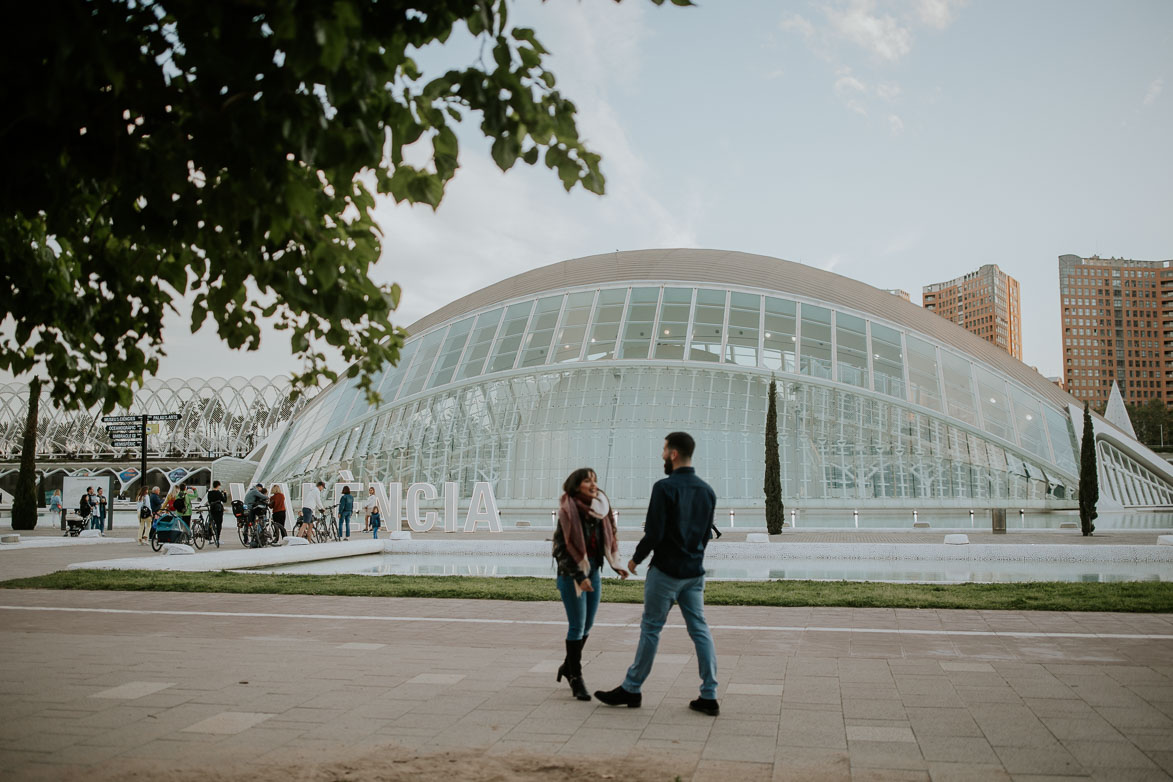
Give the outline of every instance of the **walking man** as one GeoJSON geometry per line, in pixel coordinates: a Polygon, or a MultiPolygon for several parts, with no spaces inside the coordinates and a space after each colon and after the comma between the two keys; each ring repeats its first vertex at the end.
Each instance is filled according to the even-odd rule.
{"type": "Polygon", "coordinates": [[[641,687],[651,671],[661,632],[672,604],[678,604],[695,647],[701,681],[700,696],[689,704],[690,709],[712,716],[718,716],[716,654],[713,640],[704,616],[704,551],[711,537],[716,497],[712,488],[697,476],[691,463],[696,441],[685,432],[673,432],[666,437],[662,455],[667,476],[653,486],[645,523],[644,533],[627,568],[632,574],[649,553],[654,552],[646,578],[641,633],[634,660],[622,684],[613,690],[595,692],[595,697],[607,705],[639,708],[642,702],[641,687]]]}

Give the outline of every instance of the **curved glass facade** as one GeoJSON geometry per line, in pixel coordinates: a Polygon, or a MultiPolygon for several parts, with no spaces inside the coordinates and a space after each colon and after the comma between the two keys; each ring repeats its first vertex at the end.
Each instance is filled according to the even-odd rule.
{"type": "Polygon", "coordinates": [[[379,378],[380,406],[371,408],[349,380],[324,391],[293,420],[268,462],[267,478],[332,480],[346,468],[360,481],[445,482],[491,481],[501,507],[548,507],[571,468],[593,465],[616,504],[641,504],[661,468],[658,456],[664,433],[681,428],[698,439],[697,465],[727,506],[761,506],[767,384],[776,375],[784,498],[807,507],[852,507],[864,504],[927,507],[1071,507],[1077,482],[1077,450],[1069,412],[999,369],[930,334],[920,333],[882,315],[805,297],[730,284],[633,282],[571,287],[504,300],[451,317],[409,338],[399,364],[379,378]]]}

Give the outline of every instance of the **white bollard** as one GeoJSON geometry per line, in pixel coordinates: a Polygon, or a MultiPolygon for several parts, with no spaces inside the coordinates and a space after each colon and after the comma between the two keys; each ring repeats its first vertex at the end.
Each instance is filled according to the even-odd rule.
{"type": "Polygon", "coordinates": [[[732,529],[735,525],[735,513],[733,509],[729,509],[730,528],[732,529]]]}
{"type": "Polygon", "coordinates": [[[857,508],[856,510],[853,510],[853,515],[854,525],[857,529],[859,525],[858,522],[858,518],[859,516],[857,508]]]}

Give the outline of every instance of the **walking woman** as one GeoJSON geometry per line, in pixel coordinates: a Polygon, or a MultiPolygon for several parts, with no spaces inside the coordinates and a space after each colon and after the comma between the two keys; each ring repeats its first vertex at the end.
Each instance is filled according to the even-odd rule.
{"type": "Polygon", "coordinates": [[[349,486],[343,486],[342,493],[338,505],[338,536],[347,542],[349,540],[350,526],[350,520],[354,507],[354,499],[349,486]]]}
{"type": "Polygon", "coordinates": [[[567,614],[566,657],[557,672],[557,682],[565,675],[575,698],[589,702],[590,696],[584,683],[581,664],[582,651],[594,621],[600,599],[602,562],[606,560],[621,578],[626,579],[629,573],[620,565],[616,523],[606,495],[599,489],[596,472],[588,468],[580,468],[571,473],[564,483],[559,505],[558,524],[553,536],[553,555],[557,564],[557,586],[567,614]]]}
{"type": "Polygon", "coordinates": [[[139,489],[137,497],[137,511],[139,526],[138,536],[137,538],[139,545],[143,545],[146,541],[150,530],[153,514],[154,515],[150,499],[150,489],[145,485],[139,489]]]}

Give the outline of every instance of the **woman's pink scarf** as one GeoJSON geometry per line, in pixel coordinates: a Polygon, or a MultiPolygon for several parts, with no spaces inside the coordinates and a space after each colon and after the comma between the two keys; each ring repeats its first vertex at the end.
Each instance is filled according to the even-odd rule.
{"type": "MultiPolygon", "coordinates": [[[[591,568],[587,556],[585,539],[580,516],[581,512],[573,497],[564,493],[560,500],[558,518],[560,527],[568,553],[585,573],[589,573],[591,568]]],[[[600,504],[598,498],[592,505],[591,515],[601,519],[604,555],[614,570],[619,571],[622,567],[618,559],[618,534],[613,512],[605,495],[600,492],[600,496],[606,508],[605,514],[599,515],[596,511],[600,504]]],[[[576,592],[581,592],[576,583],[576,592]]]]}

